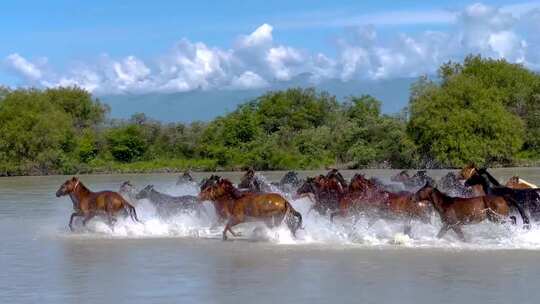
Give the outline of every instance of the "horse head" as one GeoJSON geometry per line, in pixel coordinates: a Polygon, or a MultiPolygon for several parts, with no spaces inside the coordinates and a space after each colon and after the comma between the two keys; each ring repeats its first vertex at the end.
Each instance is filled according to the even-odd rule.
{"type": "Polygon", "coordinates": [[[191,171],[189,170],[182,172],[182,175],[179,176],[176,184],[178,185],[187,183],[195,181],[191,174],[191,171]]]}
{"type": "Polygon", "coordinates": [[[239,198],[242,194],[234,186],[229,180],[215,176],[212,176],[201,189],[199,196],[199,200],[215,200],[219,198],[227,195],[233,198],[239,198]]]}
{"type": "Polygon", "coordinates": [[[331,179],[333,178],[337,180],[341,185],[342,188],[347,188],[348,186],[346,181],[340,172],[336,169],[333,169],[329,171],[326,176],[327,179],[331,179]]]}
{"type": "Polygon", "coordinates": [[[483,174],[485,171],[485,169],[476,169],[470,173],[470,175],[465,181],[464,185],[468,187],[471,187],[477,185],[482,185],[483,188],[486,189],[489,183],[488,180],[483,174]]]}
{"type": "Polygon", "coordinates": [[[56,194],[57,198],[58,197],[67,195],[76,191],[80,184],[80,179],[77,177],[72,177],[64,182],[57,191],[56,194]]]}
{"type": "Polygon", "coordinates": [[[153,190],[154,192],[154,186],[152,185],[148,185],[140,191],[135,195],[136,200],[148,198],[150,195],[153,190]]]}
{"type": "Polygon", "coordinates": [[[293,171],[288,171],[282,178],[280,181],[281,186],[282,185],[289,184],[295,186],[299,185],[300,183],[297,172],[293,171]]]}
{"type": "Polygon", "coordinates": [[[259,180],[258,180],[254,170],[251,168],[246,171],[239,184],[239,188],[243,188],[248,189],[252,191],[261,192],[262,190],[261,184],[259,180]]]}
{"type": "Polygon", "coordinates": [[[410,177],[409,174],[407,170],[402,170],[397,174],[391,177],[391,181],[398,182],[402,182],[407,180],[411,178],[410,177]]]}
{"type": "Polygon", "coordinates": [[[465,179],[465,180],[469,178],[478,170],[474,164],[470,164],[461,169],[461,170],[459,174],[459,178],[461,179],[465,179]]]}
{"type": "Polygon", "coordinates": [[[320,185],[316,180],[316,179],[312,177],[308,177],[304,182],[297,190],[297,195],[299,195],[311,193],[315,195],[316,195],[320,187],[320,185]]]}
{"type": "Polygon", "coordinates": [[[128,180],[128,181],[123,182],[119,188],[119,192],[122,193],[129,193],[135,190],[135,186],[128,180]]]}

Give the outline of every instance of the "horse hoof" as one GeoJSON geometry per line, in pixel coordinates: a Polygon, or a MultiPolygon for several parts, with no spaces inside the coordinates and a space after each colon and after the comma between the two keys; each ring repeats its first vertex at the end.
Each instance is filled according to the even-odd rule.
{"type": "Polygon", "coordinates": [[[531,227],[529,223],[523,225],[523,229],[528,230],[530,230],[531,227]]]}

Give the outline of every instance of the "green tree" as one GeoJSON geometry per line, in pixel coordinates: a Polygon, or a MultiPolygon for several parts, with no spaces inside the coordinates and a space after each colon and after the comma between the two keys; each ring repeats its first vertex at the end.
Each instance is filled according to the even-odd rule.
{"type": "Polygon", "coordinates": [[[31,89],[22,89],[8,92],[0,103],[0,175],[25,174],[42,174],[55,173],[61,165],[62,156],[72,148],[73,135],[71,127],[72,121],[70,116],[50,101],[48,97],[37,90],[31,89]]]}
{"type": "Polygon", "coordinates": [[[109,130],[106,136],[110,151],[113,157],[117,160],[123,162],[129,162],[141,158],[145,152],[147,148],[144,138],[142,128],[137,125],[130,124],[125,126],[117,127],[109,130]]]}
{"type": "Polygon", "coordinates": [[[410,101],[410,120],[407,128],[409,134],[419,148],[419,152],[440,166],[460,167],[471,162],[481,165],[491,164],[495,162],[502,163],[509,162],[523,144],[523,122],[515,115],[506,110],[503,98],[497,88],[486,88],[474,75],[460,74],[445,78],[441,86],[426,85],[414,93],[418,96],[410,101]]]}
{"type": "Polygon", "coordinates": [[[497,97],[506,108],[508,110],[522,118],[525,124],[525,137],[523,149],[532,150],[540,155],[540,76],[536,73],[526,68],[520,64],[512,64],[503,59],[497,59],[483,58],[480,56],[468,56],[463,63],[456,63],[450,62],[441,66],[440,73],[443,87],[452,81],[451,79],[462,75],[474,77],[480,87],[492,90],[497,97]]]}
{"type": "Polygon", "coordinates": [[[59,106],[67,113],[71,116],[74,127],[78,130],[94,127],[104,121],[106,115],[109,111],[109,107],[103,104],[97,99],[93,98],[89,92],[81,88],[75,87],[61,87],[59,88],[53,88],[45,90],[44,93],[51,102],[59,106]]]}

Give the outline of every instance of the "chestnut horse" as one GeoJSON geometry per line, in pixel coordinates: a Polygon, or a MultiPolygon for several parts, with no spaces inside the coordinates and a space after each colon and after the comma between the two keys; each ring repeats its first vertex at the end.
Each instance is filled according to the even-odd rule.
{"type": "Polygon", "coordinates": [[[320,175],[314,178],[307,178],[303,185],[297,190],[297,195],[301,195],[311,194],[315,197],[315,202],[312,208],[322,215],[326,214],[328,211],[332,212],[338,209],[340,201],[347,191],[347,188],[343,188],[343,181],[336,175],[332,175],[326,176],[320,175]]]}
{"type": "MultiPolygon", "coordinates": [[[[429,205],[422,201],[414,200],[413,194],[409,192],[403,191],[395,193],[386,191],[380,187],[371,180],[367,179],[361,174],[356,174],[351,180],[349,187],[349,191],[340,201],[339,210],[333,213],[331,218],[338,214],[345,217],[352,211],[356,213],[363,212],[371,213],[371,216],[391,218],[405,218],[409,220],[415,219],[419,219],[425,222],[430,222],[429,216],[431,209],[429,205]]],[[[408,234],[410,227],[406,226],[405,230],[408,234]]]]}
{"type": "Polygon", "coordinates": [[[118,212],[123,211],[130,215],[133,221],[140,222],[137,217],[135,208],[129,203],[117,192],[109,191],[91,192],[77,177],[73,177],[62,184],[56,193],[57,197],[69,195],[73,203],[73,208],[75,212],[70,216],[69,227],[73,232],[72,224],[75,217],[84,217],[83,224],[84,225],[95,216],[101,213],[106,215],[110,226],[112,226],[114,219],[114,217],[118,212]]]}
{"type": "Polygon", "coordinates": [[[509,217],[510,208],[506,200],[500,196],[489,195],[469,198],[455,197],[451,197],[442,193],[436,188],[427,183],[423,187],[416,192],[414,196],[416,201],[425,200],[430,201],[439,215],[443,224],[437,236],[439,238],[443,237],[448,230],[452,229],[463,242],[465,238],[461,225],[478,223],[487,219],[493,222],[499,222],[504,219],[509,218],[515,223],[515,217],[509,217]]]}
{"type": "Polygon", "coordinates": [[[507,182],[505,185],[506,187],[514,189],[531,189],[538,188],[538,186],[522,179],[517,176],[512,176],[507,182]]]}
{"type": "Polygon", "coordinates": [[[228,215],[228,220],[223,231],[223,240],[227,240],[227,230],[234,236],[238,235],[231,228],[243,222],[261,220],[265,222],[268,227],[272,227],[280,224],[286,219],[288,227],[293,235],[296,236],[296,231],[301,227],[302,221],[302,215],[294,209],[287,200],[277,193],[255,193],[247,192],[243,193],[233,186],[231,182],[222,178],[211,177],[201,188],[199,198],[201,201],[208,200],[220,203],[213,206],[221,208],[223,210],[216,210],[218,214],[228,215]],[[298,221],[293,220],[292,217],[296,217],[298,221]]]}

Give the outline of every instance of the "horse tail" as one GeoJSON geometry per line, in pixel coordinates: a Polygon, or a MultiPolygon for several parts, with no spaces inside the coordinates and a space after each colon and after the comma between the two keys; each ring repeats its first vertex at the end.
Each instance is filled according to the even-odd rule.
{"type": "Polygon", "coordinates": [[[287,210],[289,211],[291,215],[298,219],[298,221],[292,221],[292,219],[288,218],[287,221],[288,226],[294,236],[296,237],[296,231],[302,227],[303,220],[301,215],[300,212],[296,211],[288,201],[286,201],[287,210]]]}
{"type": "Polygon", "coordinates": [[[521,205],[512,197],[508,195],[504,197],[506,198],[505,199],[513,205],[518,211],[523,221],[525,227],[529,227],[530,222],[528,217],[525,211],[521,205]]]}
{"type": "Polygon", "coordinates": [[[125,208],[132,220],[135,222],[141,223],[142,222],[138,219],[135,207],[129,203],[130,202],[125,201],[125,208]]]}

